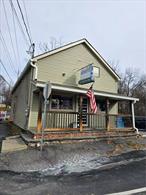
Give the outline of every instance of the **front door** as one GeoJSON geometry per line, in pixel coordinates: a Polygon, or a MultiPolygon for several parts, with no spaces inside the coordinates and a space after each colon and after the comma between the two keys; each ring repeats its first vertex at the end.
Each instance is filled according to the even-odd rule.
{"type": "MultiPolygon", "coordinates": [[[[88,124],[87,116],[88,110],[88,101],[86,97],[83,97],[82,104],[82,120],[83,126],[87,126],[88,124]]],[[[80,112],[80,98],[78,98],[78,112],[80,112]]],[[[79,117],[78,119],[78,125],[79,123],[79,117]]]]}

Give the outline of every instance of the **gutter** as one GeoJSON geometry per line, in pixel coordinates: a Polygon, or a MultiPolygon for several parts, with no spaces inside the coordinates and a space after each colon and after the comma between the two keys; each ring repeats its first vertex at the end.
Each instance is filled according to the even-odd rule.
{"type": "Polygon", "coordinates": [[[28,69],[29,69],[30,65],[30,60],[29,60],[26,65],[22,72],[21,73],[14,86],[12,89],[12,93],[11,91],[12,95],[13,93],[17,87],[18,84],[20,83],[28,69]]]}
{"type": "Polygon", "coordinates": [[[38,68],[35,63],[36,63],[36,60],[31,59],[30,61],[30,65],[34,68],[35,72],[36,73],[32,76],[34,77],[33,80],[37,80],[38,70],[38,68]]]}
{"type": "Polygon", "coordinates": [[[13,93],[23,78],[25,74],[31,66],[35,69],[34,81],[35,80],[37,80],[38,69],[36,65],[35,66],[36,60],[31,59],[31,60],[28,61],[24,69],[17,80],[13,88],[11,93],[13,94],[13,93]]]}
{"type": "MultiPolygon", "coordinates": [[[[99,92],[95,90],[94,93],[95,96],[98,96],[109,97],[113,99],[122,100],[138,101],[140,100],[137,98],[132,97],[124,96],[118,94],[108,93],[99,91],[99,92]]],[[[78,93],[86,94],[88,89],[82,88],[77,88],[76,86],[76,88],[72,86],[66,86],[58,85],[54,83],[52,83],[52,89],[63,91],[78,93]]],[[[42,87],[42,89],[45,85],[45,82],[41,83],[39,81],[35,84],[37,88],[38,87],[42,87]]]]}

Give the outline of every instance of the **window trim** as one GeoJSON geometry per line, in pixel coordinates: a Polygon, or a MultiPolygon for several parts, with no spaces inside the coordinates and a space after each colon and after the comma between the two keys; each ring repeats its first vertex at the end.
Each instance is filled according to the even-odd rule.
{"type": "Polygon", "coordinates": [[[50,100],[49,109],[51,111],[53,111],[66,112],[64,111],[68,112],[75,111],[75,103],[76,105],[75,100],[74,94],[73,96],[69,94],[63,94],[61,95],[57,93],[58,94],[54,94],[50,96],[50,100]],[[51,107],[52,101],[52,96],[57,96],[70,97],[72,98],[72,109],[56,109],[51,107]]]}

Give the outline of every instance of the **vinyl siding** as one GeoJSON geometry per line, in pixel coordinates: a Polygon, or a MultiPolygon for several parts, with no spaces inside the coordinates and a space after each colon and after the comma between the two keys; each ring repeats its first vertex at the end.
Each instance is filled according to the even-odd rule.
{"type": "MultiPolygon", "coordinates": [[[[37,93],[33,93],[32,96],[33,99],[32,104],[30,110],[30,118],[28,126],[29,129],[33,129],[33,128],[37,127],[38,110],[39,100],[39,95],[37,93]]],[[[73,109],[71,110],[67,110],[68,111],[76,111],[76,96],[72,96],[72,95],[73,94],[61,92],[62,96],[64,94],[66,96],[71,96],[73,97],[73,109]]],[[[56,109],[52,110],[54,109],[51,109],[51,105],[50,104],[52,96],[51,95],[49,102],[48,110],[54,111],[58,111],[56,109]]],[[[53,95],[58,95],[61,94],[56,92],[54,93],[53,91],[53,95]]],[[[43,110],[43,106],[42,104],[42,108],[43,110]]],[[[66,110],[62,110],[62,111],[66,111],[66,110]]]]}
{"type": "Polygon", "coordinates": [[[29,91],[30,87],[30,83],[31,71],[29,71],[24,77],[21,81],[19,85],[16,89],[12,95],[12,119],[14,123],[24,129],[27,127],[27,117],[25,115],[25,110],[27,109],[28,105],[29,91]]]}
{"type": "Polygon", "coordinates": [[[39,95],[32,92],[32,104],[30,108],[30,117],[29,115],[30,119],[28,124],[28,128],[31,129],[33,127],[37,127],[37,123],[38,113],[39,97],[39,95]]]}
{"type": "Polygon", "coordinates": [[[108,69],[103,64],[84,44],[81,44],[63,51],[47,57],[37,61],[38,71],[38,81],[50,81],[54,83],[62,84],[70,86],[77,86],[85,88],[89,88],[90,84],[82,85],[78,85],[76,78],[78,77],[79,70],[83,67],[92,63],[96,66],[100,68],[100,77],[95,79],[94,89],[97,90],[109,92],[117,93],[117,84],[118,84],[116,79],[108,69]],[[61,75],[65,72],[65,76],[61,75]]]}
{"type": "Polygon", "coordinates": [[[116,101],[115,103],[111,103],[110,105],[109,114],[117,114],[118,112],[118,103],[116,101]]]}

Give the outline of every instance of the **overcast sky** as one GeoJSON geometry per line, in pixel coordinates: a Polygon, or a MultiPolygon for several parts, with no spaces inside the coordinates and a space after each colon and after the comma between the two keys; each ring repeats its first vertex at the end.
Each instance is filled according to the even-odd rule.
{"type": "MultiPolygon", "coordinates": [[[[36,54],[40,53],[39,47],[39,43],[50,42],[50,38],[54,36],[57,40],[61,39],[64,44],[84,38],[86,38],[108,62],[119,63],[119,66],[122,72],[128,67],[137,68],[141,73],[146,72],[146,0],[100,0],[73,0],[75,1],[67,0],[62,1],[60,0],[25,0],[25,5],[23,0],[18,0],[26,18],[24,6],[26,7],[28,19],[31,31],[32,40],[36,45],[36,54]]],[[[1,40],[0,43],[0,57],[13,80],[15,81],[18,68],[22,71],[29,56],[25,51],[28,50],[28,46],[25,41],[14,14],[14,23],[13,25],[13,16],[9,1],[7,0],[3,0],[4,4],[3,6],[2,0],[0,0],[0,23],[1,33],[9,50],[15,70],[12,68],[1,40]],[[14,47],[16,55],[16,58],[14,54],[7,25],[4,9],[4,5],[5,7],[14,47]],[[17,52],[16,47],[14,24],[16,27],[16,32],[19,52],[17,52]],[[20,61],[18,58],[20,55],[20,61]]],[[[25,32],[18,6],[15,0],[12,0],[22,25],[25,32]]],[[[9,81],[10,81],[2,66],[0,68],[0,73],[9,81]]]]}

